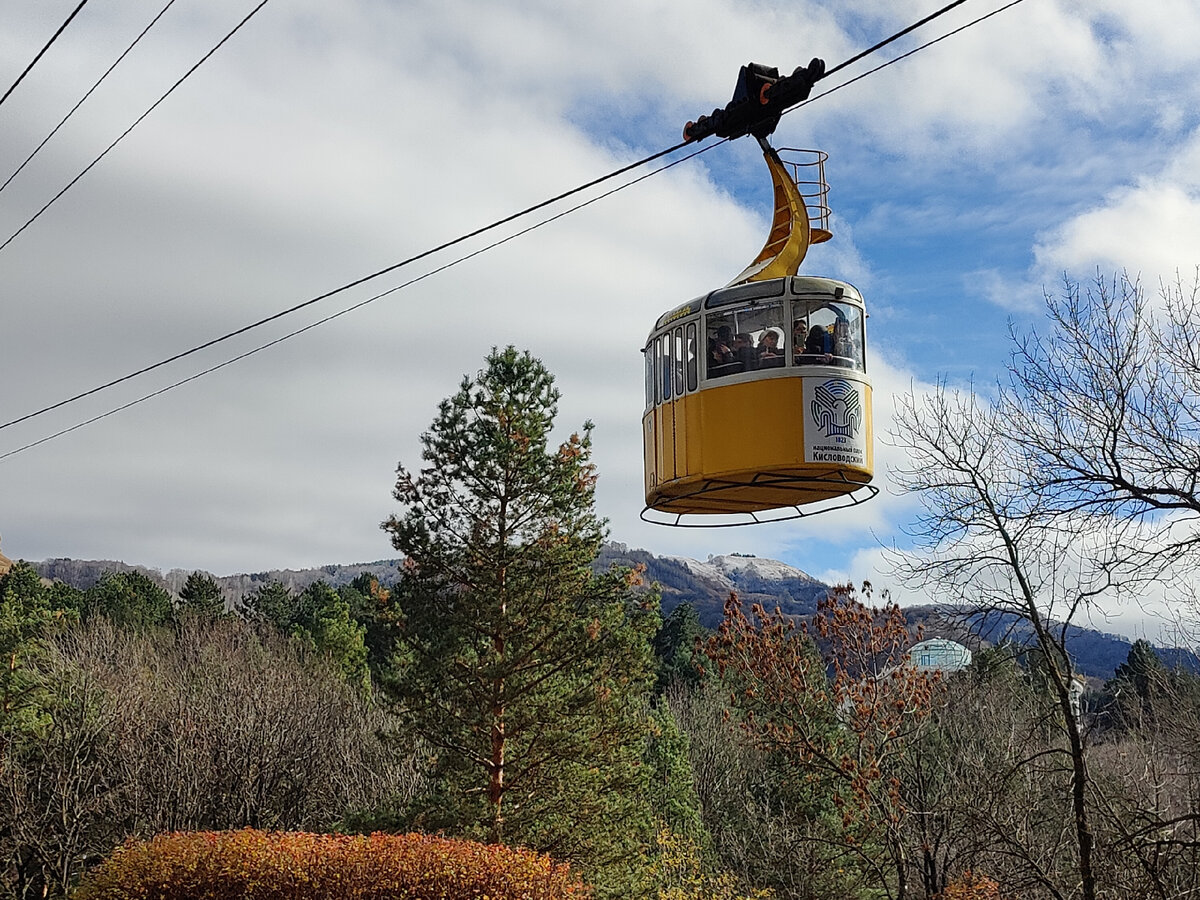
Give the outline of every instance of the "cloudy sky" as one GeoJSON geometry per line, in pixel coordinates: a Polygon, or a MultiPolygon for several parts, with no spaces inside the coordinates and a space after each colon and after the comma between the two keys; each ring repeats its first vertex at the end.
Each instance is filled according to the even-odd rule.
{"type": "MultiPolygon", "coordinates": [[[[727,102],[740,65],[753,60],[788,71],[818,55],[831,67],[941,6],[929,1],[617,0],[602,3],[357,0],[271,0],[109,153],[0,252],[0,420],[7,422],[367,275],[678,142],[682,123],[727,102]]],[[[602,508],[614,539],[658,552],[698,557],[735,551],[779,558],[822,578],[871,576],[879,551],[914,514],[909,502],[886,492],[893,449],[876,448],[882,495],[864,508],[786,524],[708,531],[666,529],[641,523],[642,346],[654,318],[671,306],[726,283],[755,256],[766,233],[770,186],[759,150],[746,140],[727,144],[245,360],[0,462],[0,548],[11,558],[98,558],[223,573],[384,559],[393,553],[378,523],[389,514],[396,461],[418,462],[418,436],[465,373],[476,371],[491,346],[512,343],[543,359],[559,379],[563,431],[593,419],[602,508]]],[[[936,382],[992,384],[1005,366],[1009,328],[1038,325],[1044,289],[1124,268],[1151,286],[1200,264],[1200,6],[1188,0],[1029,0],[840,90],[836,85],[999,7],[1003,0],[969,0],[950,14],[817,86],[817,99],[782,119],[774,143],[827,150],[835,240],[811,251],[802,271],[853,281],[866,296],[877,433],[886,436],[894,394],[936,382]]],[[[0,195],[0,244],[9,239],[258,5],[257,0],[175,0],[142,41],[0,195]]],[[[0,108],[0,181],[5,180],[163,7],[166,0],[97,0],[86,6],[0,108]]],[[[534,217],[327,299],[285,319],[48,414],[0,430],[0,455],[106,412],[423,274],[538,220],[534,217]]],[[[76,0],[7,0],[0,8],[0,89],[7,89],[76,6],[76,0]]]]}

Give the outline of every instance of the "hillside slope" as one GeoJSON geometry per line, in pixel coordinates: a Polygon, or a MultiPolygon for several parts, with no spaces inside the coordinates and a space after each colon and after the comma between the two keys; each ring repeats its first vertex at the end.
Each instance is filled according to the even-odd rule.
{"type": "MultiPolygon", "coordinates": [[[[703,624],[714,629],[722,619],[724,602],[734,590],[746,605],[757,603],[796,616],[810,616],[829,587],[803,571],[778,561],[736,554],[713,556],[703,561],[683,557],[661,556],[612,541],[605,545],[594,565],[600,571],[612,565],[645,567],[645,583],[660,585],[664,615],[685,601],[695,607],[703,624]]],[[[223,589],[228,607],[235,607],[246,596],[268,582],[278,581],[297,593],[320,579],[337,588],[368,572],[387,586],[400,578],[401,560],[394,559],[346,565],[329,565],[305,570],[275,570],[213,577],[223,589]]],[[[993,619],[982,629],[968,617],[933,606],[916,606],[905,609],[915,634],[918,623],[927,637],[949,637],[974,647],[993,642],[1006,635],[1019,643],[1030,641],[1028,630],[1020,621],[993,619]]],[[[165,573],[116,561],[92,561],[57,558],[33,564],[41,575],[85,590],[95,584],[105,572],[141,570],[177,596],[190,572],[175,569],[165,573]]],[[[1111,677],[1116,666],[1126,660],[1132,641],[1118,635],[1072,626],[1068,631],[1068,647],[1080,673],[1100,680],[1111,677]]],[[[1196,666],[1195,655],[1168,648],[1158,649],[1166,665],[1196,666]]]]}

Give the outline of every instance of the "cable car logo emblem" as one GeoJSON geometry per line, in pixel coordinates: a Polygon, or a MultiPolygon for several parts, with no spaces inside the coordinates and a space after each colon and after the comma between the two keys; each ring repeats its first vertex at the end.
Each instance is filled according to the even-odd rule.
{"type": "Polygon", "coordinates": [[[815,387],[811,404],[811,411],[815,424],[820,428],[827,438],[850,438],[857,435],[863,424],[863,412],[859,392],[851,382],[843,379],[833,379],[815,387]]]}

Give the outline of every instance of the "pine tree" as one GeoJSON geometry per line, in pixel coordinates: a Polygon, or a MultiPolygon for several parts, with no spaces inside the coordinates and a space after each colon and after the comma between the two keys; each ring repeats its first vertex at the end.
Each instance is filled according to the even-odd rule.
{"type": "Polygon", "coordinates": [[[392,638],[390,626],[391,590],[383,586],[373,574],[362,573],[349,584],[338,588],[338,594],[348,605],[351,617],[365,629],[363,640],[366,646],[368,667],[372,675],[377,675],[386,665],[391,652],[392,638]]]}
{"type": "Polygon", "coordinates": [[[269,626],[281,632],[287,632],[290,628],[297,602],[291,591],[283,583],[273,580],[242,598],[241,613],[246,620],[260,626],[269,626]]]}
{"type": "Polygon", "coordinates": [[[325,656],[333,667],[348,684],[366,694],[370,688],[370,678],[367,663],[367,650],[364,640],[366,629],[352,618],[349,604],[324,581],[318,581],[306,588],[297,599],[295,614],[291,626],[291,634],[311,649],[325,656]]]}
{"type": "Polygon", "coordinates": [[[1116,707],[1126,725],[1153,721],[1155,717],[1155,701],[1170,692],[1170,680],[1167,670],[1151,644],[1143,639],[1138,639],[1131,645],[1126,661],[1116,667],[1113,678],[1106,683],[1105,690],[1116,700],[1116,707]]]}
{"type": "Polygon", "coordinates": [[[681,730],[667,702],[661,700],[651,713],[653,732],[646,751],[647,794],[661,828],[694,842],[697,846],[707,849],[711,841],[703,825],[701,804],[696,790],[693,773],[689,758],[689,743],[687,735],[681,730]]]}
{"type": "Polygon", "coordinates": [[[702,671],[697,659],[697,643],[709,636],[709,631],[701,624],[697,611],[691,603],[683,602],[676,606],[652,640],[652,645],[658,664],[656,694],[661,694],[672,682],[682,682],[692,688],[702,681],[702,671]]]}
{"type": "Polygon", "coordinates": [[[106,572],[96,584],[83,593],[81,600],[81,615],[85,620],[95,615],[103,615],[116,626],[140,630],[168,623],[174,619],[174,608],[170,594],[143,572],[135,570],[121,573],[106,572]]]}
{"type": "Polygon", "coordinates": [[[199,571],[195,571],[188,576],[180,595],[180,609],[188,611],[204,619],[213,620],[226,617],[224,596],[220,586],[212,577],[199,571]]]}
{"type": "Polygon", "coordinates": [[[19,733],[36,731],[45,716],[39,700],[41,686],[30,668],[30,661],[41,649],[42,641],[61,614],[51,603],[50,593],[42,583],[33,567],[23,561],[18,561],[0,579],[0,770],[2,770],[10,741],[19,733]]]}
{"type": "Polygon", "coordinates": [[[400,465],[394,496],[405,508],[382,525],[406,559],[406,573],[393,591],[398,639],[391,690],[409,714],[416,730],[437,749],[446,795],[424,823],[492,841],[524,845],[581,864],[596,882],[600,896],[619,893],[649,836],[649,816],[641,798],[639,764],[647,732],[646,699],[655,673],[648,642],[659,622],[657,597],[632,591],[638,576],[625,569],[596,575],[591,567],[605,536],[605,524],[594,511],[596,472],[591,460],[590,423],[556,448],[549,442],[559,398],[552,376],[539,361],[510,347],[490,354],[483,370],[446,401],[423,440],[423,467],[415,473],[400,465]]]}

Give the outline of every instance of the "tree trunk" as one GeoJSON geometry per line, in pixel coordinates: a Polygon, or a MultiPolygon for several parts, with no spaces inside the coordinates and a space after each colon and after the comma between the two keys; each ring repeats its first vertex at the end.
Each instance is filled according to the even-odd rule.
{"type": "Polygon", "coordinates": [[[1086,806],[1086,792],[1088,777],[1083,740],[1071,701],[1071,675],[1060,668],[1058,654],[1067,659],[1065,646],[1060,648],[1050,635],[1033,600],[1033,594],[1026,589],[1028,615],[1043,653],[1068,738],[1072,769],[1072,799],[1075,832],[1079,858],[1079,874],[1083,900],[1096,900],[1096,886],[1092,861],[1094,841],[1086,806]]]}
{"type": "MultiPolygon", "coordinates": [[[[503,842],[503,802],[505,787],[505,755],[506,751],[505,702],[505,680],[497,677],[492,683],[491,736],[491,755],[490,759],[488,796],[491,814],[489,841],[495,845],[503,842]]],[[[493,649],[498,659],[503,659],[506,649],[505,639],[507,610],[506,583],[507,566],[501,565],[499,573],[499,590],[500,598],[499,615],[493,635],[493,649]]],[[[499,520],[499,546],[502,557],[505,552],[508,538],[506,513],[507,501],[502,499],[499,520]]]]}

